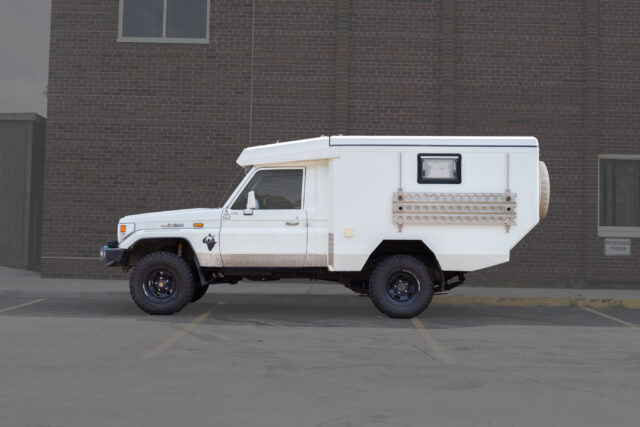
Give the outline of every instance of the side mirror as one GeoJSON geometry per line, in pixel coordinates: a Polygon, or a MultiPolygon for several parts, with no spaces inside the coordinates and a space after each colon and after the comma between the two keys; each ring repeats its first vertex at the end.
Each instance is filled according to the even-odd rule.
{"type": "Polygon", "coordinates": [[[254,191],[250,191],[247,196],[247,202],[245,210],[243,212],[244,215],[251,215],[253,214],[253,210],[256,209],[256,202],[255,193],[254,191]]]}

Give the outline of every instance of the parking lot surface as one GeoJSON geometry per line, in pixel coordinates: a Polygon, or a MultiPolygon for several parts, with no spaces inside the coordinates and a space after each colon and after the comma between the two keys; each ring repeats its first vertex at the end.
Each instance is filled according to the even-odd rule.
{"type": "Polygon", "coordinates": [[[211,426],[638,426],[640,395],[640,310],[620,308],[542,307],[509,307],[433,305],[417,319],[390,319],[377,312],[368,299],[352,295],[215,295],[209,295],[176,315],[159,317],[143,314],[129,299],[53,298],[3,297],[0,301],[0,373],[0,426],[149,426],[168,425],[211,426]]]}

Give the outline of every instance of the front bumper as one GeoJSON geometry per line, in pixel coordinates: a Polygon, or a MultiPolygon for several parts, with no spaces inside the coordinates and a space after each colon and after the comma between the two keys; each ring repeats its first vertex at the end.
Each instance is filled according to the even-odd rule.
{"type": "Polygon", "coordinates": [[[110,242],[100,249],[100,258],[101,262],[107,266],[117,266],[122,265],[126,257],[126,249],[118,248],[117,246],[117,242],[110,242]]]}

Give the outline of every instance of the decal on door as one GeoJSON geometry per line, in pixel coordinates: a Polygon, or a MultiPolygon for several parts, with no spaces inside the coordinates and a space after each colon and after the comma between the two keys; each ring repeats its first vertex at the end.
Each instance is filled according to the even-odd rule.
{"type": "Polygon", "coordinates": [[[211,251],[214,247],[216,243],[214,236],[213,237],[211,233],[210,234],[206,236],[203,240],[203,244],[204,242],[207,246],[209,251],[211,251]]]}

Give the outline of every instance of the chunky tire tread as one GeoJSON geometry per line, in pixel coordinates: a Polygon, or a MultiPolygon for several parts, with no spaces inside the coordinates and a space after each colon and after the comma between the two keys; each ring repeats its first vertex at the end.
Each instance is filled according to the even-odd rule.
{"type": "Polygon", "coordinates": [[[135,266],[130,276],[130,292],[133,299],[137,306],[144,311],[150,314],[157,315],[166,315],[178,312],[191,302],[195,295],[196,288],[193,270],[184,259],[175,254],[168,252],[154,252],[142,258],[135,266]],[[164,268],[172,272],[177,282],[176,296],[173,300],[162,304],[153,302],[147,298],[142,288],[142,284],[146,278],[150,271],[159,268],[164,268]]]}
{"type": "Polygon", "coordinates": [[[191,300],[192,304],[193,303],[197,301],[203,297],[206,293],[209,287],[208,283],[207,285],[202,286],[200,285],[196,285],[195,288],[194,294],[191,300]]]}
{"type": "Polygon", "coordinates": [[[429,305],[433,296],[433,292],[434,280],[429,268],[422,261],[415,257],[410,255],[392,255],[380,261],[374,269],[370,277],[368,291],[369,297],[378,310],[392,318],[411,318],[416,316],[423,312],[429,305]],[[391,275],[402,270],[410,271],[420,282],[420,290],[418,295],[410,304],[404,305],[397,305],[392,302],[387,293],[387,281],[391,275]]]}

